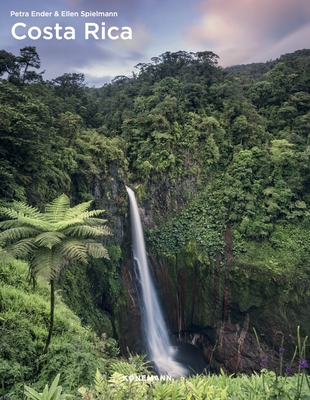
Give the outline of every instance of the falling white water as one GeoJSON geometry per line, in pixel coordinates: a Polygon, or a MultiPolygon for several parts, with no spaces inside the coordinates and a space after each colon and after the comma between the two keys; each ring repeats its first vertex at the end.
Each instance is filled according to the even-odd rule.
{"type": "Polygon", "coordinates": [[[173,360],[173,355],[174,349],[170,344],[167,330],[158,299],[151,277],[147,258],[143,233],[140,217],[136,200],[134,193],[131,189],[126,186],[130,202],[131,225],[132,233],[133,255],[138,267],[141,285],[143,303],[142,312],[142,322],[145,328],[146,338],[145,338],[148,350],[148,358],[153,361],[157,369],[160,374],[167,373],[174,377],[177,377],[187,373],[187,370],[179,363],[173,360]]]}

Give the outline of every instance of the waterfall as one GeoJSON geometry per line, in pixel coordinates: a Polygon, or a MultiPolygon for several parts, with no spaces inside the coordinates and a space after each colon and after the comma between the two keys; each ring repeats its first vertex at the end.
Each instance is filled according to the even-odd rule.
{"type": "Polygon", "coordinates": [[[155,288],[152,280],[148,263],[141,221],[135,196],[133,191],[126,186],[129,198],[130,204],[131,227],[132,233],[133,257],[138,269],[142,295],[142,304],[140,305],[142,317],[142,322],[145,334],[145,340],[148,352],[148,358],[154,363],[158,373],[167,373],[175,377],[179,376],[186,373],[186,369],[180,364],[173,359],[174,348],[171,346],[166,326],[155,288]]]}

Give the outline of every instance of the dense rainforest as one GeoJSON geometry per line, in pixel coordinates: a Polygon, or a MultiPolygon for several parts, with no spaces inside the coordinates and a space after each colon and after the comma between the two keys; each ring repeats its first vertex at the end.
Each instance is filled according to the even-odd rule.
{"type": "Polygon", "coordinates": [[[169,330],[181,339],[200,346],[211,371],[251,373],[260,369],[260,350],[269,356],[269,368],[276,371],[279,359],[276,349],[284,346],[290,359],[298,340],[295,329],[300,325],[302,338],[310,333],[309,251],[310,247],[309,219],[310,189],[310,50],[299,50],[268,62],[222,68],[218,64],[218,56],[212,52],[167,52],[137,66],[132,76],[118,76],[100,88],[87,87],[82,73],[65,73],[49,82],[40,71],[40,59],[34,47],[24,47],[17,56],[0,50],[0,207],[9,207],[13,200],[24,202],[43,211],[46,204],[64,193],[73,205],[92,200],[92,208],[105,210],[104,217],[111,234],[103,239],[110,259],[90,260],[86,266],[76,262],[66,265],[57,276],[55,330],[49,352],[43,355],[48,316],[48,283],[31,281],[27,275],[27,261],[18,261],[3,255],[0,261],[0,385],[4,394],[15,392],[22,382],[34,384],[52,379],[57,371],[66,373],[65,387],[70,388],[89,384],[97,368],[107,369],[111,359],[117,359],[118,345],[122,355],[141,350],[140,317],[132,267],[126,184],[134,189],[139,203],[150,263],[168,319],[169,330]],[[261,346],[259,350],[254,332],[258,335],[261,346]]]}

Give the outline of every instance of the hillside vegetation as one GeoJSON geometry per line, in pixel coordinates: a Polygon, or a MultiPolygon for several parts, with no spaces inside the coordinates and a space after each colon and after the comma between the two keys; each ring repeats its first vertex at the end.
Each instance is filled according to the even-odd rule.
{"type": "Polygon", "coordinates": [[[309,227],[310,177],[310,50],[299,50],[273,61],[223,69],[218,64],[218,56],[211,52],[167,52],[144,64],[138,64],[132,76],[119,76],[99,89],[86,87],[83,74],[66,73],[48,82],[40,71],[40,59],[34,47],[24,47],[17,56],[0,50],[0,206],[7,207],[14,200],[25,202],[43,211],[45,205],[63,193],[69,196],[72,206],[93,199],[93,209],[103,209],[112,235],[103,240],[110,260],[90,261],[86,267],[74,262],[62,270],[58,278],[55,334],[49,353],[43,356],[43,343],[47,333],[47,287],[42,284],[35,291],[27,281],[27,264],[14,260],[1,260],[0,305],[0,382],[3,386],[3,395],[20,390],[22,382],[38,384],[51,381],[58,372],[65,371],[65,388],[90,387],[97,367],[105,371],[107,358],[116,356],[117,351],[112,338],[118,339],[123,354],[132,340],[130,330],[134,300],[128,296],[130,247],[127,198],[124,184],[134,186],[142,214],[149,254],[154,258],[155,273],[163,286],[161,295],[169,310],[171,330],[179,334],[198,331],[213,340],[210,332],[225,323],[239,324],[250,318],[248,329],[256,328],[268,346],[273,347],[275,332],[282,331],[287,341],[288,352],[294,353],[296,327],[300,324],[302,337],[310,332],[309,313],[310,238],[309,227]]]}

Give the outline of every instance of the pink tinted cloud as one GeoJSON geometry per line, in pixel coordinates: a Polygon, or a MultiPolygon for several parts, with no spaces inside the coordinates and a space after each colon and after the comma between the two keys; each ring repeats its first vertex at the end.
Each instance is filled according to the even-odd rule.
{"type": "Polygon", "coordinates": [[[245,62],[249,59],[253,58],[257,52],[266,51],[266,48],[272,48],[301,29],[310,23],[310,5],[309,0],[201,0],[198,6],[202,16],[197,25],[190,28],[188,36],[189,43],[193,46],[203,47],[207,50],[211,50],[220,55],[222,62],[226,65],[245,62]]]}

